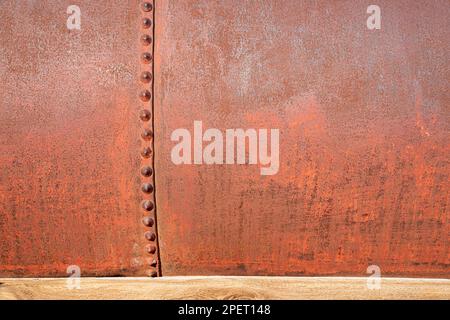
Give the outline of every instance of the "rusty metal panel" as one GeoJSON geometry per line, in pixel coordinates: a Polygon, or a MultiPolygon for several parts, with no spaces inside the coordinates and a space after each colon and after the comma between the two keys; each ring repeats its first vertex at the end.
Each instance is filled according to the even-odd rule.
{"type": "Polygon", "coordinates": [[[446,277],[450,272],[448,207],[449,193],[449,84],[448,1],[421,3],[414,1],[377,1],[382,17],[382,29],[369,30],[366,25],[368,1],[156,1],[109,1],[105,3],[84,0],[76,2],[81,10],[81,30],[66,27],[68,1],[1,1],[0,20],[0,276],[64,276],[68,265],[79,265],[82,276],[131,275],[231,274],[252,275],[364,275],[369,264],[379,266],[383,275],[446,277]],[[201,133],[212,127],[223,133],[232,128],[279,130],[279,167],[270,175],[262,175],[261,163],[252,164],[250,147],[243,165],[174,164],[172,154],[175,143],[171,135],[181,128],[193,134],[194,154],[196,146],[194,124],[202,123],[201,133]],[[161,245],[162,269],[158,259],[158,241],[161,245]],[[158,208],[158,232],[156,227],[155,204],[158,208]]]}
{"type": "Polygon", "coordinates": [[[450,6],[448,0],[424,1],[375,1],[381,9],[381,29],[369,29],[366,23],[370,1],[321,1],[292,0],[276,1],[177,1],[161,0],[156,2],[155,56],[155,153],[158,217],[162,270],[164,275],[236,274],[243,275],[365,275],[368,264],[380,266],[382,275],[447,277],[450,273],[449,234],[449,156],[450,152],[449,37],[448,21],[450,6]],[[280,167],[275,175],[261,175],[259,165],[174,164],[170,155],[179,140],[171,141],[171,134],[182,127],[193,134],[195,120],[202,122],[203,130],[215,128],[224,133],[229,128],[280,129],[280,167]]]}
{"type": "Polygon", "coordinates": [[[157,274],[155,248],[146,246],[150,240],[155,241],[149,214],[153,214],[151,132],[140,134],[152,128],[152,121],[147,122],[151,107],[151,81],[144,76],[139,80],[141,72],[152,72],[151,55],[142,56],[145,52],[152,54],[153,7],[137,0],[104,2],[83,0],[76,1],[81,17],[80,28],[69,28],[67,22],[73,1],[8,1],[0,1],[0,234],[0,276],[67,276],[66,270],[69,265],[80,266],[82,276],[96,275],[103,276],[157,274]],[[147,196],[142,195],[141,182],[146,182],[147,196]],[[144,154],[145,158],[140,155],[141,147],[149,148],[144,154]],[[145,199],[143,206],[151,212],[147,214],[140,204],[145,199]],[[146,216],[145,225],[140,220],[146,216]]]}

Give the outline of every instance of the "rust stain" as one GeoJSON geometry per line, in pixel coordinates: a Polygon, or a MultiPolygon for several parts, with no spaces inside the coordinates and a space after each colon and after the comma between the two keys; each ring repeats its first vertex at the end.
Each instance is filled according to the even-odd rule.
{"type": "Polygon", "coordinates": [[[366,29],[367,1],[223,1],[157,1],[155,105],[156,163],[158,195],[159,229],[163,274],[310,275],[366,275],[367,265],[376,264],[381,268],[382,275],[446,277],[450,274],[449,235],[449,159],[450,109],[448,61],[449,49],[447,21],[450,8],[446,0],[411,5],[411,1],[377,1],[382,11],[382,30],[366,29]],[[280,171],[274,176],[260,176],[255,166],[174,165],[170,160],[171,134],[176,128],[191,128],[194,120],[202,120],[205,126],[224,130],[228,128],[280,128],[280,171]]]}
{"type": "Polygon", "coordinates": [[[66,25],[68,1],[2,1],[0,13],[0,206],[0,276],[67,276],[66,269],[69,265],[80,265],[81,276],[144,275],[149,266],[145,262],[145,226],[141,223],[139,174],[140,166],[139,78],[140,70],[140,26],[141,22],[140,1],[109,1],[107,8],[90,0],[76,1],[81,10],[81,30],[68,30],[66,25]]]}
{"type": "MultiPolygon", "coordinates": [[[[30,1],[22,3],[3,1],[0,17],[0,276],[65,276],[68,265],[80,265],[82,276],[145,275],[149,271],[155,275],[366,275],[367,265],[379,265],[382,275],[444,277],[450,274],[449,176],[450,128],[448,55],[450,51],[448,28],[449,5],[447,0],[411,4],[411,0],[377,1],[382,10],[382,30],[367,30],[367,1],[258,1],[156,0],[153,54],[143,55],[143,46],[150,45],[142,30],[154,25],[147,20],[154,15],[139,1],[109,1],[107,7],[87,0],[76,1],[82,12],[82,30],[66,30],[68,1],[30,1]],[[274,176],[260,176],[258,166],[242,165],[212,166],[207,165],[175,166],[170,159],[170,135],[174,129],[191,127],[194,120],[201,120],[207,128],[280,128],[280,171],[274,176]],[[155,198],[158,211],[157,221],[144,220],[143,201],[155,198]],[[142,165],[154,169],[155,187],[145,186],[151,195],[142,195],[142,183],[153,183],[151,177],[141,177],[142,165]],[[154,102],[153,132],[150,124],[142,125],[149,116],[140,112],[154,102]],[[149,76],[141,73],[153,69],[154,89],[149,76]],[[156,239],[153,248],[147,239],[156,239]]],[[[147,209],[156,207],[144,202],[147,209]]]]}

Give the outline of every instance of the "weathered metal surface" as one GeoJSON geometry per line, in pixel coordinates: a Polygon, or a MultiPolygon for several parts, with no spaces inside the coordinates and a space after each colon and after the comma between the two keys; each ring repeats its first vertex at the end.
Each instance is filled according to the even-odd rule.
{"type": "Polygon", "coordinates": [[[155,149],[158,220],[163,275],[229,274],[242,275],[365,275],[367,265],[379,265],[382,275],[447,277],[450,273],[449,234],[449,158],[450,110],[449,35],[448,21],[450,6],[448,1],[375,1],[381,9],[382,30],[368,30],[366,25],[368,1],[306,1],[296,0],[274,1],[160,1],[156,2],[155,71],[155,149]],[[178,128],[188,128],[192,133],[194,120],[202,120],[204,128],[280,128],[280,169],[276,175],[262,176],[257,165],[174,165],[171,161],[171,133],[178,128]]]}
{"type": "Polygon", "coordinates": [[[142,204],[144,215],[142,222],[146,229],[144,236],[148,243],[145,247],[146,258],[145,262],[148,268],[147,274],[153,278],[161,274],[161,266],[158,260],[159,254],[158,247],[155,200],[154,175],[153,165],[154,163],[154,155],[152,151],[154,147],[153,134],[153,99],[154,95],[153,88],[153,55],[154,19],[154,6],[153,1],[146,1],[141,3],[142,16],[141,21],[142,34],[140,37],[142,46],[141,51],[143,52],[141,56],[143,58],[140,72],[141,90],[140,97],[143,105],[142,109],[139,113],[139,117],[142,122],[141,135],[142,140],[140,153],[141,159],[141,191],[143,199],[142,204]]]}
{"type": "Polygon", "coordinates": [[[449,142],[450,126],[448,1],[377,1],[382,15],[382,30],[367,30],[366,1],[156,1],[108,1],[107,5],[85,0],[76,2],[82,13],[81,30],[68,30],[66,25],[68,1],[1,1],[0,9],[0,276],[65,276],[68,265],[79,265],[82,275],[161,275],[158,257],[160,239],[163,275],[215,274],[266,275],[364,275],[369,264],[379,265],[382,275],[446,277],[450,274],[449,235],[449,142]],[[194,120],[202,120],[204,128],[280,129],[280,169],[276,175],[262,176],[258,165],[174,165],[171,160],[171,133],[178,128],[192,129],[194,120]]]}
{"type": "MultiPolygon", "coordinates": [[[[68,30],[66,23],[68,5],[75,4],[70,1],[8,1],[0,1],[0,249],[0,276],[67,276],[66,269],[69,265],[79,265],[82,276],[97,275],[142,275],[155,272],[154,263],[156,248],[148,248],[144,233],[150,229],[141,220],[145,215],[141,207],[142,195],[140,177],[141,166],[151,161],[151,151],[147,151],[146,160],[141,160],[141,144],[150,149],[151,143],[141,142],[141,131],[145,127],[138,114],[146,106],[139,97],[140,90],[151,90],[151,84],[140,83],[141,72],[151,70],[151,64],[143,64],[140,58],[145,46],[140,37],[144,34],[152,35],[152,29],[143,29],[154,24],[143,24],[142,18],[152,19],[153,12],[143,13],[138,0],[101,2],[83,0],[75,1],[81,10],[81,30],[68,30]]],[[[151,199],[151,191],[144,197],[151,199]]]]}

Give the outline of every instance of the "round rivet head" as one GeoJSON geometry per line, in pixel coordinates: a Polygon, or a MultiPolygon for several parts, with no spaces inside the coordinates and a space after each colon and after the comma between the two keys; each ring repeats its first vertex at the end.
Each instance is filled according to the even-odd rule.
{"type": "Polygon", "coordinates": [[[157,272],[155,271],[151,271],[150,273],[150,277],[157,277],[157,272]]]}
{"type": "Polygon", "coordinates": [[[149,129],[144,129],[144,130],[141,135],[144,140],[151,140],[151,139],[153,136],[153,132],[149,129]]]}
{"type": "Polygon", "coordinates": [[[152,55],[150,53],[146,52],[144,53],[143,53],[141,57],[144,63],[148,63],[152,61],[152,55]]]}
{"type": "Polygon", "coordinates": [[[152,43],[152,37],[149,35],[145,34],[141,36],[141,41],[143,44],[144,45],[148,45],[152,43]]]}
{"type": "Polygon", "coordinates": [[[151,93],[147,90],[145,90],[141,92],[140,95],[141,100],[145,102],[150,100],[151,98],[151,93]]]}
{"type": "Polygon", "coordinates": [[[143,18],[142,22],[143,28],[150,28],[152,24],[152,23],[151,19],[147,18],[143,18]]]}
{"type": "Polygon", "coordinates": [[[141,188],[142,192],[146,193],[150,193],[153,192],[154,189],[152,184],[148,183],[144,183],[141,188]]]}
{"type": "Polygon", "coordinates": [[[140,111],[139,116],[142,121],[149,121],[151,117],[151,112],[149,110],[145,110],[145,109],[140,111]]]}
{"type": "Polygon", "coordinates": [[[142,219],[143,224],[148,227],[152,227],[154,224],[154,219],[151,217],[147,216],[142,219]]]}
{"type": "Polygon", "coordinates": [[[155,241],[156,239],[156,235],[155,233],[151,231],[147,231],[144,235],[147,240],[151,241],[155,241]]]}
{"type": "Polygon", "coordinates": [[[152,74],[149,72],[143,72],[140,77],[141,81],[145,83],[149,83],[152,79],[152,74]]]}
{"type": "Polygon", "coordinates": [[[145,12],[150,12],[153,8],[152,4],[148,2],[144,2],[141,7],[143,8],[141,9],[145,12]]]}
{"type": "Polygon", "coordinates": [[[152,152],[151,148],[147,147],[144,147],[141,151],[141,153],[142,157],[147,158],[149,158],[151,156],[152,152]]]}
{"type": "Polygon", "coordinates": [[[154,254],[156,251],[156,247],[153,245],[147,245],[146,248],[146,252],[150,254],[154,254]]]}
{"type": "Polygon", "coordinates": [[[141,169],[141,174],[144,176],[148,177],[152,175],[153,171],[151,167],[146,166],[142,168],[141,169]]]}
{"type": "Polygon", "coordinates": [[[151,268],[152,267],[156,267],[157,266],[157,262],[154,258],[150,263],[151,268]]]}
{"type": "Polygon", "coordinates": [[[153,202],[149,200],[144,200],[146,201],[143,201],[142,205],[143,209],[147,211],[151,211],[154,207],[154,206],[153,202]]]}

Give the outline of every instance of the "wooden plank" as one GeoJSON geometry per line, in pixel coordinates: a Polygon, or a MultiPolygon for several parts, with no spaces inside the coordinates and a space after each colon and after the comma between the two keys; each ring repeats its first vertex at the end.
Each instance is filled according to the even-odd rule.
{"type": "Polygon", "coordinates": [[[367,285],[367,278],[325,277],[164,277],[154,279],[148,278],[80,278],[80,289],[69,289],[66,282],[71,279],[57,278],[0,279],[0,300],[11,299],[450,299],[450,279],[423,279],[381,278],[380,290],[370,290],[367,285]]]}

